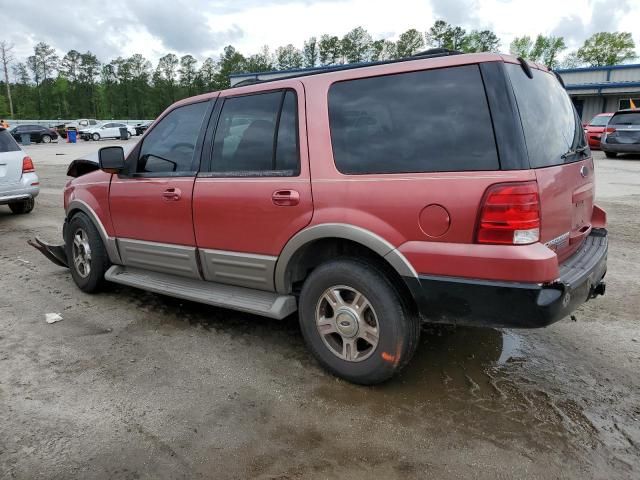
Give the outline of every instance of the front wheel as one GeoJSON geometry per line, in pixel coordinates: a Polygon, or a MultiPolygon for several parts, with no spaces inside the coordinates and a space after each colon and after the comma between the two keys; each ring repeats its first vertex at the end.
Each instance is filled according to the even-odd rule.
{"type": "Polygon", "coordinates": [[[92,134],[92,138],[95,142],[96,141],[100,140],[100,135],[98,133],[94,133],[92,134]]]}
{"type": "Polygon", "coordinates": [[[400,294],[383,271],[376,266],[356,259],[344,258],[325,263],[313,270],[305,282],[300,296],[299,309],[300,326],[307,345],[319,362],[332,373],[354,383],[369,385],[384,382],[401,370],[411,359],[418,345],[420,330],[419,318],[406,304],[400,294]]]}
{"type": "Polygon", "coordinates": [[[9,205],[10,210],[15,214],[27,214],[31,212],[34,208],[35,204],[35,200],[33,198],[29,198],[22,201],[11,203],[9,205]]]}
{"type": "Polygon", "coordinates": [[[90,293],[98,291],[104,282],[104,275],[109,266],[109,259],[103,242],[95,226],[85,214],[79,212],[71,220],[66,231],[65,245],[67,257],[73,280],[79,288],[85,292],[90,293]]]}
{"type": "Polygon", "coordinates": [[[47,135],[43,135],[41,139],[42,143],[43,143],[47,144],[52,142],[51,136],[47,135]]]}
{"type": "Polygon", "coordinates": [[[605,152],[605,156],[608,158],[615,158],[617,157],[617,153],[615,152],[605,152]]]}

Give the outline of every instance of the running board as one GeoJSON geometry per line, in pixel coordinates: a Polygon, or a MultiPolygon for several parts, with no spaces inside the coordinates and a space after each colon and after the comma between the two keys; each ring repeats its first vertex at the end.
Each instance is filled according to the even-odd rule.
{"type": "Polygon", "coordinates": [[[106,272],[105,277],[108,281],[188,300],[218,307],[222,307],[277,319],[283,319],[297,310],[296,298],[291,295],[280,295],[275,293],[187,278],[135,268],[129,268],[118,265],[114,265],[106,272]]]}

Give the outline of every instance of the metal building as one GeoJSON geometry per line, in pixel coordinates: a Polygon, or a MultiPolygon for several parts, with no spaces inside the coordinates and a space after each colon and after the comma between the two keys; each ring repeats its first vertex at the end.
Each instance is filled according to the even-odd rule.
{"type": "MultiPolygon", "coordinates": [[[[640,108],[640,64],[597,67],[590,67],[558,70],[564,81],[567,90],[584,122],[588,122],[596,114],[606,112],[614,112],[620,109],[626,109],[634,107],[640,108]]],[[[308,73],[323,69],[323,67],[251,73],[242,73],[229,75],[232,87],[243,81],[258,80],[269,80],[284,76],[301,73],[308,73]]]]}
{"type": "Polygon", "coordinates": [[[600,67],[589,67],[559,70],[558,72],[562,77],[579,114],[586,123],[596,114],[606,112],[614,112],[621,109],[635,108],[640,108],[640,64],[620,65],[600,67]]]}

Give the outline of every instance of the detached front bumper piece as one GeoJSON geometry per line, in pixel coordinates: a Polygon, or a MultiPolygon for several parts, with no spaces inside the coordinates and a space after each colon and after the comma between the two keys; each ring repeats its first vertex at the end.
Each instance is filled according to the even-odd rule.
{"type": "Polygon", "coordinates": [[[560,265],[560,276],[557,281],[547,284],[537,284],[478,280],[437,276],[419,276],[420,282],[418,304],[422,316],[430,322],[475,326],[519,328],[534,328],[547,326],[569,315],[585,301],[605,293],[605,284],[603,280],[607,270],[608,235],[606,229],[594,229],[577,252],[560,265]]]}
{"type": "Polygon", "coordinates": [[[27,243],[42,253],[47,258],[55,264],[59,266],[68,268],[69,266],[64,244],[56,245],[49,244],[45,242],[37,237],[32,240],[28,240],[27,243]]]}

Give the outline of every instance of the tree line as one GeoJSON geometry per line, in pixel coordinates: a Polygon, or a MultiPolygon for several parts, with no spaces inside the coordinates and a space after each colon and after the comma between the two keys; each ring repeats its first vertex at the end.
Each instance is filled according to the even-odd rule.
{"type": "MultiPolygon", "coordinates": [[[[93,53],[71,50],[61,57],[51,46],[41,41],[34,48],[34,54],[19,63],[12,54],[13,46],[6,41],[0,43],[0,117],[21,118],[153,118],[176,100],[201,93],[228,88],[230,73],[278,70],[389,60],[411,56],[427,48],[445,48],[466,52],[497,52],[502,47],[499,38],[490,30],[469,31],[439,19],[425,33],[410,28],[395,40],[375,39],[362,27],[356,27],[343,36],[326,35],[308,38],[300,49],[290,43],[272,51],[266,45],[257,53],[246,56],[229,44],[218,59],[207,58],[201,63],[192,55],[177,56],[171,52],[160,58],[155,68],[143,55],[135,54],[127,58],[119,57],[106,63],[101,62],[93,53]]],[[[514,38],[509,47],[510,53],[544,64],[550,68],[613,65],[636,58],[635,45],[630,32],[602,32],[592,35],[577,51],[569,53],[561,63],[560,56],[567,48],[563,37],[538,35],[535,39],[527,36],[514,38]]]]}

